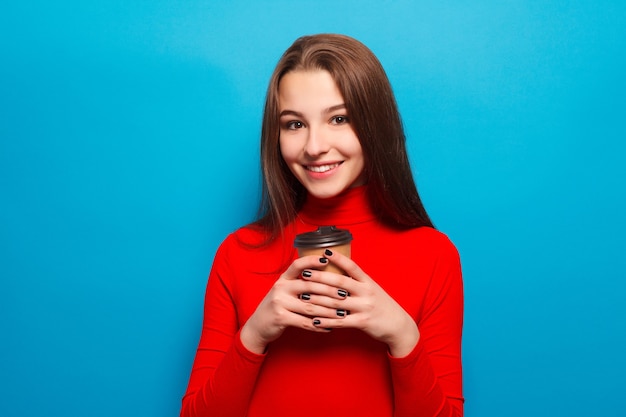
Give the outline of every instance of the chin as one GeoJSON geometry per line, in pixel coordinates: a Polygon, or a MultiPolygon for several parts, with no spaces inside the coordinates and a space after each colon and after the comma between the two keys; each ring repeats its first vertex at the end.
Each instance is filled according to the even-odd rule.
{"type": "Polygon", "coordinates": [[[314,197],[321,199],[326,199],[334,197],[340,194],[350,187],[306,187],[308,193],[314,197]]]}

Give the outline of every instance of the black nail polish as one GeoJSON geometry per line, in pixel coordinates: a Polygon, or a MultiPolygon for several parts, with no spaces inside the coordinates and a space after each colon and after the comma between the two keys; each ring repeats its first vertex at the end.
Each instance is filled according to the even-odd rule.
{"type": "Polygon", "coordinates": [[[305,300],[310,300],[310,294],[306,293],[302,293],[300,296],[300,299],[305,300]]]}
{"type": "Polygon", "coordinates": [[[340,309],[336,310],[336,312],[337,316],[342,317],[344,317],[346,315],[346,311],[341,309],[340,309]]]}
{"type": "Polygon", "coordinates": [[[312,276],[312,272],[308,270],[304,270],[302,273],[302,276],[306,278],[310,278],[312,276]]]}
{"type": "Polygon", "coordinates": [[[325,253],[326,256],[332,256],[333,254],[333,252],[331,251],[332,250],[326,249],[324,253],[325,253]]]}
{"type": "Polygon", "coordinates": [[[330,331],[334,330],[331,328],[325,328],[325,330],[330,331]]]}
{"type": "Polygon", "coordinates": [[[316,326],[320,325],[321,323],[322,322],[318,319],[314,319],[316,320],[313,320],[313,325],[316,326]]]}
{"type": "Polygon", "coordinates": [[[337,292],[340,297],[346,297],[348,296],[348,292],[342,289],[339,289],[337,292]]]}
{"type": "Polygon", "coordinates": [[[319,261],[320,263],[324,264],[328,263],[328,259],[324,258],[320,258],[319,261]]]}

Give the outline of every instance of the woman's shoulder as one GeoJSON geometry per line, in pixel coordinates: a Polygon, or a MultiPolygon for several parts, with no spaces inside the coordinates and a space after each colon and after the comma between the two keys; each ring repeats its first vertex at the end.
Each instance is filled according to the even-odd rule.
{"type": "Polygon", "coordinates": [[[414,228],[409,230],[414,236],[418,238],[435,244],[448,245],[453,244],[447,234],[439,230],[432,227],[425,226],[414,228]]]}
{"type": "Polygon", "coordinates": [[[240,264],[242,259],[248,259],[255,254],[254,248],[261,247],[256,243],[260,242],[260,235],[252,229],[247,226],[243,226],[229,233],[222,241],[219,245],[214,255],[214,265],[228,265],[230,269],[240,264]]]}
{"type": "Polygon", "coordinates": [[[253,224],[244,226],[232,232],[223,240],[218,249],[216,255],[216,262],[229,265],[232,272],[234,270],[257,274],[276,273],[277,263],[288,265],[293,258],[294,252],[293,246],[284,246],[284,239],[278,238],[269,240],[269,234],[263,229],[253,224]]]}
{"type": "Polygon", "coordinates": [[[244,249],[264,247],[268,240],[268,235],[263,228],[253,223],[238,228],[227,235],[221,243],[220,248],[231,249],[237,248],[244,249]]]}
{"type": "Polygon", "coordinates": [[[252,223],[241,227],[233,231],[222,241],[218,250],[222,255],[236,255],[257,256],[266,256],[270,253],[277,253],[282,251],[283,247],[284,235],[279,236],[278,238],[272,238],[270,233],[264,228],[254,223],[252,223]]]}
{"type": "Polygon", "coordinates": [[[445,255],[455,257],[459,256],[457,248],[448,235],[432,227],[424,226],[407,230],[403,235],[406,243],[410,246],[418,246],[421,251],[431,252],[445,255]]]}

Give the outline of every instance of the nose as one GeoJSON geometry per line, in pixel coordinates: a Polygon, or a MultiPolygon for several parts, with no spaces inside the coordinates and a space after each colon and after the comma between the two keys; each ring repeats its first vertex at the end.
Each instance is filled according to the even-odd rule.
{"type": "Polygon", "coordinates": [[[329,146],[328,142],[325,137],[323,130],[318,127],[310,127],[307,130],[307,135],[306,142],[304,147],[304,151],[307,156],[314,158],[324,154],[329,151],[329,146]]]}

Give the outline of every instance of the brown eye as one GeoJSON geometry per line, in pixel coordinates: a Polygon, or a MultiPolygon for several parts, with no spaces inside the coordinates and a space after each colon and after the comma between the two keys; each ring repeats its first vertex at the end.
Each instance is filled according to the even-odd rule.
{"type": "Polygon", "coordinates": [[[305,126],[304,125],[302,122],[298,121],[291,121],[286,123],[286,128],[290,130],[295,130],[300,129],[305,126]]]}
{"type": "Polygon", "coordinates": [[[349,121],[348,117],[344,116],[335,116],[331,118],[331,124],[339,125],[340,124],[348,123],[349,121]]]}

